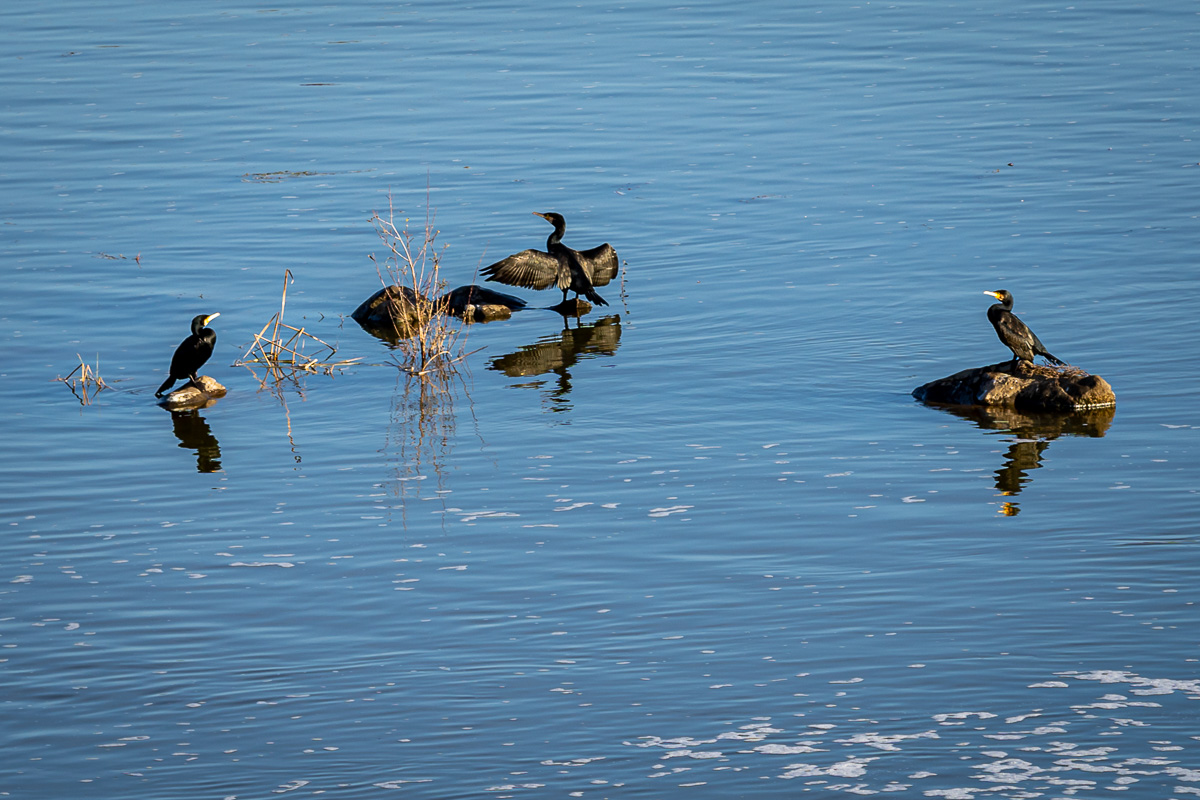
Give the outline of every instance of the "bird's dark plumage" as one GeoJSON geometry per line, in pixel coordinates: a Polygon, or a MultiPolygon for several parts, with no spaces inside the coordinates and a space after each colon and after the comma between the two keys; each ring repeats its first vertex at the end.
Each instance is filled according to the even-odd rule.
{"type": "Polygon", "coordinates": [[[216,332],[205,326],[220,313],[207,315],[198,315],[191,320],[191,333],[177,348],[172,358],[168,377],[156,392],[156,396],[162,396],[178,380],[188,378],[193,383],[198,381],[197,372],[208,360],[212,354],[216,341],[216,332]]]}
{"type": "Polygon", "coordinates": [[[619,262],[615,250],[607,243],[585,251],[576,251],[561,243],[565,230],[565,219],[555,212],[533,212],[555,226],[547,241],[547,252],[531,249],[512,255],[485,268],[480,272],[489,280],[539,290],[548,288],[553,285],[562,290],[564,303],[570,290],[578,297],[581,293],[597,305],[609,305],[593,288],[606,285],[619,273],[619,262]]]}
{"type": "Polygon", "coordinates": [[[988,307],[987,316],[994,327],[999,338],[1014,354],[1014,360],[1033,361],[1035,355],[1040,355],[1053,364],[1063,366],[1065,362],[1050,354],[1036,335],[1012,311],[1014,297],[1006,290],[984,292],[1000,301],[988,307]]]}

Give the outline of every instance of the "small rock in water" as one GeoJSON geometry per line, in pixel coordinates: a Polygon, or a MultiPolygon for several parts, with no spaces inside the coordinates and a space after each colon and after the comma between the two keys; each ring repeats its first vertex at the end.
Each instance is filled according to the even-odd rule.
{"type": "Polygon", "coordinates": [[[173,391],[160,401],[160,405],[172,410],[203,408],[213,404],[216,400],[227,393],[226,387],[210,377],[201,375],[196,383],[189,382],[181,388],[173,391]]]}
{"type": "Polygon", "coordinates": [[[1074,367],[1059,368],[1040,365],[1025,361],[1011,361],[998,364],[965,370],[945,378],[922,385],[911,393],[921,402],[1011,408],[1034,412],[1068,412],[1082,409],[1115,406],[1115,395],[1110,385],[1102,378],[1074,367]]]}
{"type": "Polygon", "coordinates": [[[547,308],[566,316],[582,316],[591,312],[593,308],[592,304],[581,298],[577,297],[576,298],[565,300],[555,305],[547,308]]]}

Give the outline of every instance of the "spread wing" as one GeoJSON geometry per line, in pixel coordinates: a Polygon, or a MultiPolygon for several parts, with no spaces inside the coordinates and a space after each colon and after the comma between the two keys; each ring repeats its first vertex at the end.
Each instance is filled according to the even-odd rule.
{"type": "Polygon", "coordinates": [[[606,286],[619,272],[619,260],[616,252],[609,244],[605,243],[597,247],[583,251],[578,251],[579,260],[589,276],[593,286],[606,286]]]}
{"type": "Polygon", "coordinates": [[[556,283],[559,270],[558,260],[547,252],[529,249],[509,256],[483,269],[480,273],[488,280],[538,290],[545,289],[556,283]]]}

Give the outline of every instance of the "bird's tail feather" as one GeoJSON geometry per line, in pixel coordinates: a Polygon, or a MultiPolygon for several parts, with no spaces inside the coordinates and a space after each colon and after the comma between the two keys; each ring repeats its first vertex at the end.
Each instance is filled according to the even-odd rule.
{"type": "Polygon", "coordinates": [[[588,287],[585,291],[585,295],[589,300],[598,305],[607,306],[608,304],[595,290],[593,287],[588,287]]]}

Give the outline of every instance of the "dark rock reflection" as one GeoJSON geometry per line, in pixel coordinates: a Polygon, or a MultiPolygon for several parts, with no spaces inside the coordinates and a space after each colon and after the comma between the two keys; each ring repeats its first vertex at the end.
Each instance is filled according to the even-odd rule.
{"type": "Polygon", "coordinates": [[[557,377],[552,384],[544,380],[514,384],[519,387],[546,389],[543,393],[553,411],[565,411],[571,408],[568,397],[572,387],[571,368],[581,360],[602,356],[613,356],[618,348],[621,331],[619,315],[610,315],[590,324],[581,324],[572,329],[564,316],[564,329],[558,334],[540,339],[533,344],[524,346],[512,353],[492,359],[487,367],[515,378],[536,376],[551,373],[557,377]]]}
{"type": "Polygon", "coordinates": [[[195,451],[197,458],[197,471],[203,473],[217,472],[221,470],[219,442],[213,434],[207,422],[198,410],[191,410],[172,411],[173,431],[179,442],[179,447],[195,451]]]}
{"type": "MultiPolygon", "coordinates": [[[[1114,407],[1081,410],[1068,414],[1031,414],[1009,409],[957,406],[933,406],[971,421],[983,430],[1008,432],[1013,436],[1005,452],[1003,465],[995,473],[995,487],[1001,497],[1016,498],[1031,481],[1030,473],[1041,466],[1050,443],[1061,436],[1103,437],[1111,425],[1115,412],[1114,407]]],[[[1016,499],[1003,501],[1000,513],[1011,516],[1021,512],[1016,499]]]]}

